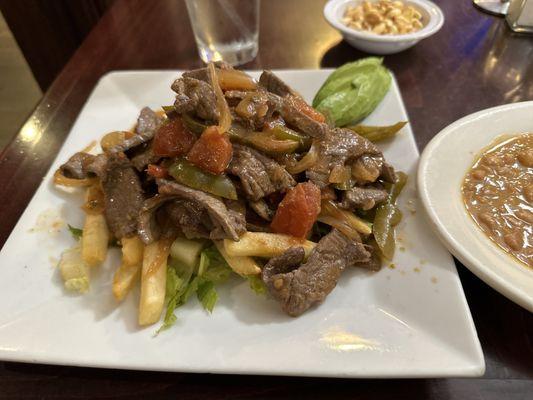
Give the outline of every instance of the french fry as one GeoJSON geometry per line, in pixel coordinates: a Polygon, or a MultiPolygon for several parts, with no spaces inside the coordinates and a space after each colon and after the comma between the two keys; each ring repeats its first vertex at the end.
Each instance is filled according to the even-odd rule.
{"type": "Polygon", "coordinates": [[[224,249],[229,256],[236,257],[256,257],[269,258],[280,255],[292,247],[303,247],[307,257],[317,243],[307,240],[302,240],[288,235],[280,234],[257,232],[247,232],[240,237],[238,242],[227,239],[224,240],[224,249]]]}
{"type": "Polygon", "coordinates": [[[165,299],[166,281],[167,259],[169,254],[170,242],[163,240],[145,246],[142,265],[140,302],[138,320],[140,325],[148,325],[157,322],[160,318],[164,305],[165,299]]]}
{"type": "Polygon", "coordinates": [[[261,269],[257,263],[252,257],[240,256],[229,256],[225,249],[223,241],[215,241],[214,243],[222,256],[226,261],[233,271],[242,276],[251,275],[256,275],[261,273],[261,269]]]}
{"type": "Polygon", "coordinates": [[[122,239],[122,262],[121,264],[115,273],[112,288],[115,298],[119,301],[123,300],[127,294],[131,289],[138,278],[142,267],[144,246],[140,239],[136,236],[122,239]]]}
{"type": "Polygon", "coordinates": [[[142,263],[131,265],[124,264],[123,261],[117,270],[114,275],[112,289],[114,297],[119,301],[122,301],[129,292],[138,278],[142,267],[142,263]]]}
{"type": "Polygon", "coordinates": [[[140,239],[136,234],[135,236],[128,238],[124,238],[121,240],[122,246],[122,260],[124,264],[129,265],[134,265],[141,264],[143,259],[144,245],[140,239]]]}
{"type": "Polygon", "coordinates": [[[100,264],[106,259],[109,239],[109,233],[104,215],[102,214],[86,214],[86,217],[82,237],[82,257],[85,263],[90,266],[95,266],[100,264]]]}

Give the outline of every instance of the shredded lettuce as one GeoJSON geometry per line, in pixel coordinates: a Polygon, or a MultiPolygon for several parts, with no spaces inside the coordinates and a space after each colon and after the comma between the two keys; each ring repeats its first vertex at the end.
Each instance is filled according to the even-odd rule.
{"type": "Polygon", "coordinates": [[[174,313],[176,308],[177,308],[186,303],[185,294],[189,288],[193,272],[193,268],[180,263],[173,259],[172,258],[167,269],[166,292],[167,306],[162,326],[158,330],[156,334],[163,330],[167,329],[174,325],[177,319],[174,313]]]}
{"type": "Polygon", "coordinates": [[[260,276],[261,275],[248,275],[246,278],[248,279],[249,285],[252,290],[258,295],[266,295],[267,290],[266,286],[260,276]]]}
{"type": "Polygon", "coordinates": [[[171,258],[167,272],[167,278],[166,293],[167,305],[163,323],[156,333],[156,334],[171,327],[177,320],[175,310],[186,303],[195,292],[197,297],[205,310],[211,313],[213,310],[218,300],[218,296],[215,286],[226,281],[233,272],[214,245],[203,250],[200,255],[199,261],[197,266],[188,266],[175,259],[171,258]]]}
{"type": "Polygon", "coordinates": [[[198,276],[202,276],[209,266],[210,261],[205,251],[203,251],[200,253],[200,257],[198,266],[198,270],[197,274],[198,276]]]}
{"type": "Polygon", "coordinates": [[[69,224],[68,225],[68,229],[69,231],[76,240],[80,240],[83,234],[83,229],[78,228],[74,227],[69,224]]]}
{"type": "Polygon", "coordinates": [[[182,297],[182,301],[184,305],[187,301],[188,301],[192,294],[196,293],[196,292],[198,288],[200,278],[196,275],[189,283],[185,290],[184,291],[182,297]]]}
{"type": "Polygon", "coordinates": [[[218,295],[214,286],[223,283],[228,279],[232,272],[231,269],[216,247],[213,245],[201,251],[200,262],[196,285],[196,291],[197,297],[204,309],[211,313],[218,300],[218,295]]]}
{"type": "Polygon", "coordinates": [[[231,276],[232,270],[226,261],[215,246],[211,246],[203,251],[202,253],[207,260],[207,265],[202,275],[201,275],[204,281],[211,281],[215,284],[220,284],[225,282],[231,276]]]}
{"type": "Polygon", "coordinates": [[[218,295],[216,291],[214,281],[203,281],[198,285],[197,292],[197,296],[204,309],[211,313],[214,307],[218,300],[218,295]]]}

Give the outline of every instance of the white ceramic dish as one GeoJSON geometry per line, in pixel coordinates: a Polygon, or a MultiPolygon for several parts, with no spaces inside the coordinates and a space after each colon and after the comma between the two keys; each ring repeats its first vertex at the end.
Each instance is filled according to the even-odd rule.
{"type": "Polygon", "coordinates": [[[356,30],[348,27],[342,23],[342,18],[347,7],[360,3],[364,0],[331,0],[324,6],[324,15],[329,24],[340,32],[348,43],[356,48],[369,53],[383,55],[397,53],[407,49],[413,46],[421,40],[430,36],[439,31],[444,22],[444,15],[439,7],[431,1],[425,0],[408,0],[405,2],[412,5],[421,11],[424,27],[419,31],[407,34],[399,35],[379,35],[369,32],[356,30]]]}
{"type": "MultiPolygon", "coordinates": [[[[118,250],[114,250],[105,265],[93,272],[91,292],[83,296],[68,295],[63,289],[55,264],[62,250],[72,245],[73,241],[65,227],[65,221],[77,227],[82,223],[81,196],[65,195],[51,185],[52,172],[73,153],[108,131],[131,128],[141,107],[147,105],[154,108],[173,102],[169,85],[178,75],[177,71],[112,72],[102,78],[86,104],[52,167],[0,253],[0,359],[33,362],[116,368],[196,372],[346,377],[407,377],[478,376],[484,373],[484,360],[472,320],[452,258],[427,227],[420,214],[407,212],[407,207],[416,207],[414,178],[409,181],[401,200],[406,217],[400,227],[401,244],[392,269],[386,267],[377,274],[355,269],[345,272],[337,287],[321,306],[313,309],[296,319],[284,315],[275,301],[256,296],[243,281],[235,280],[220,290],[220,301],[210,316],[194,300],[178,311],[178,323],[154,339],[155,325],[141,330],[136,324],[138,292],[131,292],[124,304],[117,305],[111,294],[112,275],[119,261],[118,250]]],[[[394,141],[383,146],[384,153],[392,164],[414,176],[418,155],[411,129],[405,128],[394,141]]],[[[367,122],[371,124],[388,124],[407,118],[396,82],[367,122]]],[[[309,100],[332,71],[280,71],[279,75],[309,100]]]]}
{"type": "Polygon", "coordinates": [[[533,101],[506,105],[485,110],[472,114],[459,120],[442,130],[426,147],[422,155],[418,171],[418,184],[419,194],[432,226],[448,249],[467,267],[480,278],[496,290],[533,313],[533,271],[506,253],[489,239],[479,228],[467,213],[462,200],[461,187],[465,174],[472,164],[476,155],[497,137],[503,134],[519,134],[533,131],[533,101]]]}

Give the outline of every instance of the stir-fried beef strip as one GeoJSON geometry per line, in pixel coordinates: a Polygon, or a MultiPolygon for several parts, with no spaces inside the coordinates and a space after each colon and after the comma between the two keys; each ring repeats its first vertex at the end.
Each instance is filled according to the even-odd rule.
{"type": "Polygon", "coordinates": [[[262,130],[265,122],[272,114],[275,110],[274,106],[271,102],[266,92],[260,91],[250,91],[241,99],[233,110],[233,119],[251,130],[259,131],[262,130]]]}
{"type": "Polygon", "coordinates": [[[143,204],[144,198],[143,192],[139,178],[126,156],[122,153],[116,153],[110,155],[107,163],[105,175],[102,181],[102,185],[105,201],[105,214],[108,225],[111,231],[117,239],[133,236],[137,231],[137,225],[139,213],[143,204]]]}
{"type": "MultiPolygon", "coordinates": [[[[202,68],[187,71],[182,74],[182,77],[192,78],[204,81],[209,82],[209,75],[207,66],[202,68]]],[[[226,62],[222,61],[218,61],[214,63],[216,68],[222,70],[228,70],[235,69],[231,65],[226,62]]]]}
{"type": "Polygon", "coordinates": [[[352,168],[352,177],[356,180],[358,184],[363,184],[375,182],[380,176],[383,165],[383,157],[375,155],[369,155],[365,154],[360,157],[353,163],[352,168]]]}
{"type": "Polygon", "coordinates": [[[385,182],[394,183],[397,181],[397,177],[395,171],[395,170],[391,165],[386,162],[383,162],[383,163],[380,176],[385,182]]]}
{"type": "Polygon", "coordinates": [[[255,150],[242,145],[233,144],[233,157],[227,171],[231,174],[239,177],[244,191],[250,200],[256,201],[276,191],[284,191],[296,184],[294,178],[280,164],[255,150]]]}
{"type": "Polygon", "coordinates": [[[318,142],[318,159],[317,163],[307,170],[306,175],[310,180],[321,188],[328,186],[329,182],[329,178],[332,168],[337,165],[344,165],[353,161],[366,154],[371,155],[381,155],[380,151],[373,143],[349,130],[340,128],[329,130],[327,134],[323,139],[318,142]]]}
{"type": "Polygon", "coordinates": [[[308,260],[302,264],[304,257],[304,251],[302,247],[291,248],[280,256],[272,258],[263,268],[262,277],[270,292],[281,304],[282,309],[292,316],[299,316],[314,304],[321,303],[336,285],[342,271],[346,268],[356,264],[368,262],[370,255],[362,243],[354,242],[335,229],[320,240],[309,256],[308,260]]]}
{"type": "Polygon", "coordinates": [[[192,201],[179,199],[168,203],[165,206],[166,215],[181,231],[185,237],[189,239],[210,238],[210,233],[214,228],[211,220],[206,210],[197,203],[192,201]]]}
{"type": "Polygon", "coordinates": [[[152,110],[148,107],[144,107],[141,111],[137,121],[137,124],[135,129],[136,133],[147,141],[153,138],[158,128],[163,124],[164,118],[160,115],[152,110]]]}
{"type": "Polygon", "coordinates": [[[270,70],[266,70],[262,72],[259,80],[259,84],[268,91],[282,97],[289,95],[299,95],[270,70]]]}
{"type": "Polygon", "coordinates": [[[177,113],[186,113],[193,112],[200,118],[211,121],[218,121],[219,117],[219,112],[216,105],[216,99],[214,91],[211,85],[205,81],[187,77],[177,78],[171,86],[172,90],[177,93],[174,105],[177,113]]]}
{"type": "Polygon", "coordinates": [[[145,244],[149,244],[159,239],[161,232],[161,230],[156,217],[156,213],[160,207],[169,201],[175,199],[175,196],[168,196],[156,194],[156,195],[145,200],[139,212],[138,219],[137,234],[138,232],[139,237],[145,244]]]}
{"type": "MultiPolygon", "coordinates": [[[[241,235],[247,230],[246,225],[245,208],[243,209],[240,204],[239,206],[237,201],[228,200],[224,200],[224,204],[227,206],[228,214],[238,228],[239,229],[238,234],[241,235]]],[[[209,238],[213,240],[219,240],[228,238],[228,234],[226,233],[224,225],[217,220],[213,219],[213,223],[214,227],[210,233],[209,238]]]]}
{"type": "Polygon", "coordinates": [[[110,153],[124,152],[152,140],[157,130],[164,121],[164,117],[159,115],[148,107],[144,107],[141,111],[137,121],[136,130],[135,135],[110,149],[110,153]]]}
{"type": "Polygon", "coordinates": [[[257,151],[253,149],[248,148],[252,155],[253,155],[263,164],[268,175],[276,191],[285,192],[289,188],[294,186],[296,182],[292,176],[279,163],[257,151]]]}
{"type": "MultiPolygon", "coordinates": [[[[138,234],[142,241],[147,244],[159,239],[162,229],[162,221],[168,222],[188,239],[196,239],[203,238],[217,240],[228,238],[228,235],[224,229],[226,226],[217,218],[212,218],[208,208],[200,201],[184,199],[181,192],[180,194],[158,194],[144,202],[139,217],[138,234]]],[[[222,211],[228,215],[224,218],[236,226],[238,234],[243,234],[246,223],[244,213],[244,206],[231,201],[223,202],[217,199],[213,198],[222,204],[214,205],[220,215],[222,211]],[[226,205],[226,210],[220,211],[222,205],[226,205]]]]}
{"type": "Polygon", "coordinates": [[[340,204],[343,208],[355,211],[356,209],[369,210],[373,208],[387,199],[388,195],[386,190],[377,186],[358,187],[356,186],[348,190],[344,191],[342,201],[340,204]]]}
{"type": "Polygon", "coordinates": [[[151,144],[140,151],[131,158],[131,162],[134,167],[139,171],[144,171],[149,164],[154,164],[158,162],[162,157],[158,155],[154,154],[153,149],[151,144]]]}
{"type": "Polygon", "coordinates": [[[96,156],[83,152],[79,152],[71,156],[68,161],[60,166],[59,168],[61,172],[65,177],[73,179],[83,179],[89,177],[87,166],[93,162],[96,156]]]}
{"type": "Polygon", "coordinates": [[[380,254],[379,256],[379,251],[375,243],[372,245],[365,245],[366,250],[370,253],[370,258],[365,261],[358,261],[352,266],[365,269],[372,271],[378,271],[382,268],[382,264],[380,254]]]}
{"type": "Polygon", "coordinates": [[[261,200],[253,201],[249,201],[248,203],[250,207],[258,216],[267,221],[271,221],[274,215],[274,212],[263,199],[259,199],[261,200]]]}
{"type": "Polygon", "coordinates": [[[85,168],[87,172],[87,173],[91,173],[94,174],[102,179],[103,179],[104,176],[106,171],[107,166],[108,156],[104,153],[96,155],[91,163],[87,164],[85,168]]]}
{"type": "Polygon", "coordinates": [[[281,106],[280,113],[283,118],[287,123],[287,124],[292,126],[311,137],[321,139],[325,137],[329,129],[326,123],[319,122],[310,117],[300,110],[294,103],[294,99],[290,97],[283,98],[281,106]]]}
{"type": "MultiPolygon", "coordinates": [[[[286,123],[292,126],[303,133],[315,138],[321,138],[325,136],[328,129],[327,124],[316,121],[301,111],[295,103],[295,97],[300,96],[290,88],[282,81],[270,71],[264,71],[259,82],[261,86],[260,90],[251,92],[232,90],[226,92],[225,97],[230,100],[236,100],[245,101],[248,96],[255,101],[247,102],[250,106],[263,110],[259,115],[262,116],[267,105],[266,118],[276,112],[281,114],[286,123]]],[[[245,119],[243,125],[257,128],[263,120],[257,118],[257,110],[254,115],[253,110],[249,112],[255,119],[255,121],[248,117],[238,114],[240,120],[245,119]]]]}
{"type": "Polygon", "coordinates": [[[159,193],[167,195],[174,195],[184,200],[188,200],[196,204],[206,210],[209,217],[214,227],[217,228],[214,234],[220,239],[220,230],[224,231],[224,237],[237,241],[246,230],[244,218],[233,210],[228,209],[224,202],[218,198],[202,191],[194,189],[166,179],[157,179],[159,189],[159,193]]]}

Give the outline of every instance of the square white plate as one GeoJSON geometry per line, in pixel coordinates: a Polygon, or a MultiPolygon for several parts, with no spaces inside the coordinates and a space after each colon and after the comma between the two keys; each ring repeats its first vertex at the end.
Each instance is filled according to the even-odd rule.
{"type": "MultiPolygon", "coordinates": [[[[395,140],[382,146],[386,157],[396,168],[407,172],[411,177],[400,199],[405,218],[399,228],[399,243],[394,262],[377,273],[356,269],[345,271],[337,287],[322,305],[295,319],[285,316],[275,301],[253,294],[246,282],[235,279],[220,290],[220,300],[211,316],[204,312],[195,299],[177,311],[178,321],[173,328],[154,337],[157,326],[140,329],[136,324],[138,292],[133,291],[122,306],[116,303],[111,292],[112,275],[119,261],[118,249],[113,250],[105,265],[93,270],[90,292],[82,297],[64,292],[56,265],[62,250],[74,244],[65,224],[82,226],[81,194],[71,195],[54,188],[51,182],[53,171],[72,154],[109,131],[131,128],[142,106],[156,108],[173,102],[170,83],[180,74],[176,71],[112,72],[101,79],[80,114],[56,160],[0,253],[0,360],[117,368],[195,372],[349,377],[415,377],[478,376],[484,373],[484,359],[465,297],[452,258],[434,236],[419,211],[414,186],[418,154],[411,129],[406,126],[395,140]]],[[[383,102],[364,123],[384,125],[407,119],[397,84],[394,82],[383,102]]],[[[281,78],[310,100],[332,70],[278,71],[281,78]]]]}

